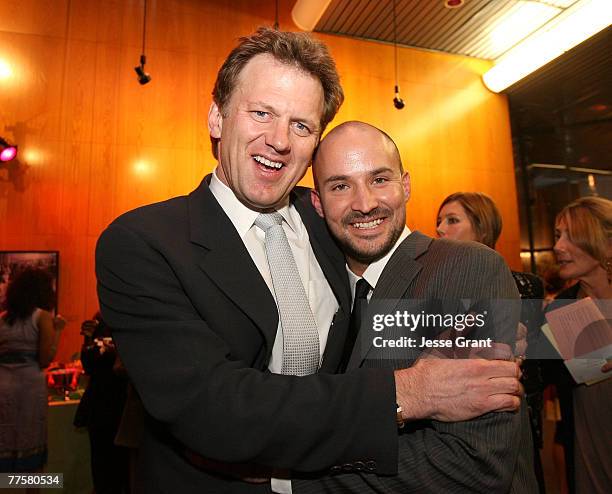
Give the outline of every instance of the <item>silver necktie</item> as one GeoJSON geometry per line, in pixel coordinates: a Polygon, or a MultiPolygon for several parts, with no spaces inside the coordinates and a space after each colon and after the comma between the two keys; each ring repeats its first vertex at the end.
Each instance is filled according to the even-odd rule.
{"type": "Polygon", "coordinates": [[[294,257],[282,225],[283,218],[279,212],[272,213],[261,213],[255,221],[255,225],[265,231],[265,249],[272,280],[283,333],[283,347],[282,374],[302,376],[315,373],[318,369],[319,361],[319,339],[317,327],[297,267],[294,257]]]}

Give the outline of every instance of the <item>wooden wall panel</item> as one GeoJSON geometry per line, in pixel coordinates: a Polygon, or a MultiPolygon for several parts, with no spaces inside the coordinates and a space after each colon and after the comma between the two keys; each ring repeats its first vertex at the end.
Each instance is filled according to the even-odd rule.
{"type": "MultiPolygon", "coordinates": [[[[0,0],[0,10],[12,13],[0,17],[0,59],[12,66],[13,76],[0,79],[0,135],[20,144],[20,159],[27,168],[22,182],[0,181],[0,249],[60,250],[60,310],[69,321],[58,354],[65,361],[80,349],[79,323],[97,311],[93,253],[98,235],[114,217],[134,207],[191,191],[214,166],[207,128],[207,117],[216,71],[239,36],[252,32],[258,25],[273,23],[275,1],[150,0],[147,29],[147,70],[154,76],[150,85],[140,86],[132,67],[138,64],[141,48],[142,0],[54,0],[52,9],[46,0],[0,0]]],[[[405,165],[412,175],[413,193],[408,208],[408,225],[433,235],[437,208],[443,197],[458,190],[481,190],[493,196],[503,213],[505,225],[499,249],[514,267],[519,267],[518,222],[507,103],[504,97],[487,92],[479,79],[489,63],[468,58],[404,48],[399,50],[401,94],[407,105],[401,112],[393,109],[393,49],[389,45],[325,35],[316,35],[327,43],[338,64],[347,100],[332,125],[351,119],[363,119],[387,131],[398,143],[405,165]]],[[[296,29],[290,21],[291,0],[281,0],[280,28],[296,29]]],[[[302,183],[312,185],[310,172],[302,183]]],[[[0,179],[7,179],[6,170],[0,170],[0,179]]]]}
{"type": "Polygon", "coordinates": [[[499,205],[504,221],[504,228],[497,248],[513,268],[520,269],[519,250],[519,231],[510,128],[506,97],[491,93],[483,86],[480,77],[490,66],[489,62],[463,57],[403,48],[399,50],[399,84],[406,107],[400,111],[393,108],[393,46],[326,35],[321,35],[336,59],[346,94],[346,101],[330,128],[339,122],[356,119],[368,121],[389,133],[397,143],[406,169],[411,173],[413,192],[407,209],[409,226],[431,235],[435,235],[435,216],[440,203],[449,194],[459,191],[482,191],[489,194],[499,205]]]}

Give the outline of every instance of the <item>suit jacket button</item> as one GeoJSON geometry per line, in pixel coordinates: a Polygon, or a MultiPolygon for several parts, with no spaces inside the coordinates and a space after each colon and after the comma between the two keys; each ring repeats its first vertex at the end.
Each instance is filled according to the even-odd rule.
{"type": "Polygon", "coordinates": [[[335,465],[330,468],[330,473],[334,474],[338,473],[343,469],[340,466],[336,465],[335,465]]]}
{"type": "Polygon", "coordinates": [[[373,472],[376,471],[377,467],[377,465],[375,461],[371,460],[365,463],[365,467],[367,471],[373,472]]]}
{"type": "Polygon", "coordinates": [[[349,463],[347,463],[342,465],[342,470],[345,472],[352,472],[353,470],[353,464],[349,463]]]}
{"type": "Polygon", "coordinates": [[[356,461],[354,464],[354,470],[357,471],[363,471],[365,468],[365,463],[361,461],[356,461]]]}

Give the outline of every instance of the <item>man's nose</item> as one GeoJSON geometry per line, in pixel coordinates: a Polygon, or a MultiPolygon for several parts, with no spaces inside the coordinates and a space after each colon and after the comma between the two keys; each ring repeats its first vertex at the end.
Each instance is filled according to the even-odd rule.
{"type": "Polygon", "coordinates": [[[369,187],[366,186],[356,189],[352,207],[353,210],[366,214],[377,208],[379,204],[376,194],[371,191],[369,187]]]}
{"type": "Polygon", "coordinates": [[[274,148],[277,153],[284,154],[288,152],[291,148],[289,132],[290,132],[289,123],[279,119],[274,122],[266,135],[266,144],[274,148]]]}

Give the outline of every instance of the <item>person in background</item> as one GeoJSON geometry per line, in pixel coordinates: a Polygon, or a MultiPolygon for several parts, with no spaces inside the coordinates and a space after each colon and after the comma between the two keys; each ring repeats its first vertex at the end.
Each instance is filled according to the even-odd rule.
{"type": "MultiPolygon", "coordinates": [[[[612,416],[612,378],[590,385],[577,385],[560,359],[548,363],[545,377],[555,382],[561,406],[561,420],[557,427],[555,440],[564,445],[568,487],[570,493],[587,494],[608,493],[612,484],[612,442],[610,438],[610,427],[612,416]]],[[[554,250],[559,266],[559,276],[565,280],[577,280],[576,284],[558,294],[555,300],[548,305],[547,310],[553,310],[581,298],[590,297],[596,301],[607,301],[600,306],[609,322],[611,318],[609,301],[612,297],[612,201],[596,197],[584,197],[566,206],[556,217],[554,250]]],[[[608,363],[602,367],[602,372],[610,372],[612,364],[608,363]]]]}
{"type": "MultiPolygon", "coordinates": [[[[6,311],[0,316],[0,472],[40,472],[47,459],[47,417],[48,399],[44,370],[54,358],[65,321],[61,316],[55,316],[51,313],[55,298],[51,276],[44,270],[27,268],[20,273],[9,284],[6,294],[6,311]]],[[[36,488],[27,492],[37,492],[36,488]]]]}
{"type": "Polygon", "coordinates": [[[81,360],[85,371],[90,377],[89,384],[78,406],[73,425],[78,427],[87,426],[90,442],[92,478],[96,494],[119,494],[128,492],[128,469],[129,461],[127,448],[115,445],[114,440],[118,430],[126,400],[127,384],[127,377],[121,367],[111,334],[111,330],[104,322],[98,311],[91,320],[84,321],[81,326],[81,333],[84,337],[81,353],[81,360]]]}
{"type": "MultiPolygon", "coordinates": [[[[534,350],[540,347],[541,332],[540,328],[543,323],[542,304],[544,289],[542,281],[535,274],[512,271],[512,275],[519,291],[522,300],[521,321],[522,325],[521,330],[526,330],[527,355],[517,342],[517,355],[527,357],[522,366],[524,384],[530,419],[534,448],[534,466],[541,494],[545,492],[544,477],[539,451],[543,446],[542,419],[544,383],[540,363],[535,357],[534,350]]],[[[462,241],[475,241],[494,249],[502,230],[502,217],[494,201],[486,194],[479,192],[457,192],[444,199],[437,212],[437,233],[439,237],[462,241]]]]}

